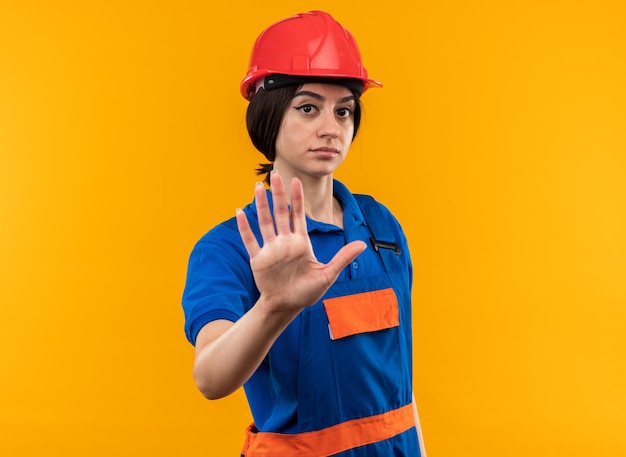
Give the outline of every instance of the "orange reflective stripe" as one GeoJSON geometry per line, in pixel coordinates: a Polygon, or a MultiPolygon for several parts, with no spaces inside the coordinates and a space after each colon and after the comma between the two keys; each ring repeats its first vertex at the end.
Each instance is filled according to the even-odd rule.
{"type": "Polygon", "coordinates": [[[380,290],[327,299],[323,301],[329,321],[332,339],[338,339],[359,333],[370,332],[395,327],[399,325],[398,301],[393,288],[389,288],[380,290]]]}
{"type": "Polygon", "coordinates": [[[325,429],[297,434],[284,434],[265,432],[254,432],[254,425],[248,429],[247,438],[242,454],[246,457],[317,457],[333,455],[351,449],[389,439],[415,426],[412,403],[403,407],[378,415],[347,421],[325,429]]]}

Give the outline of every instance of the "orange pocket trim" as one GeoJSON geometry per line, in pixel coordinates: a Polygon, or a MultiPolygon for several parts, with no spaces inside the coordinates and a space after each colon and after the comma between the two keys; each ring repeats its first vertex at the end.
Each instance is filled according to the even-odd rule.
{"type": "Polygon", "coordinates": [[[329,322],[331,335],[334,340],[360,333],[371,332],[399,326],[399,316],[397,296],[392,288],[327,299],[323,301],[329,322]]]}
{"type": "Polygon", "coordinates": [[[334,455],[347,450],[389,439],[415,426],[412,403],[402,407],[382,414],[344,422],[337,425],[320,430],[295,434],[283,434],[267,432],[254,432],[254,425],[248,428],[246,441],[242,454],[246,457],[314,457],[334,455]]]}

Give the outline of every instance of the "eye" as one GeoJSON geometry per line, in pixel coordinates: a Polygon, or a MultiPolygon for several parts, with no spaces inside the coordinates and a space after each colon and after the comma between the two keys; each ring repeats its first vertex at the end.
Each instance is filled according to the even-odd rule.
{"type": "Polygon", "coordinates": [[[309,114],[313,112],[316,108],[314,105],[308,104],[305,104],[295,107],[295,109],[300,111],[306,114],[309,114]]]}
{"type": "Polygon", "coordinates": [[[353,112],[351,109],[347,108],[339,108],[337,111],[337,115],[342,118],[346,118],[350,117],[353,113],[353,112]]]}

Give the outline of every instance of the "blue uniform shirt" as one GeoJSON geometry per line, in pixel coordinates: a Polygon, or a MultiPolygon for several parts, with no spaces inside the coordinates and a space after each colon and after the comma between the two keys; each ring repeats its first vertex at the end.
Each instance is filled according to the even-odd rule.
{"type": "MultiPolygon", "coordinates": [[[[357,343],[356,350],[348,346],[338,353],[359,356],[356,370],[341,375],[348,360],[332,352],[326,317],[321,301],[303,311],[278,338],[264,361],[244,387],[258,430],[285,433],[299,433],[331,426],[343,421],[382,413],[408,404],[412,396],[411,378],[412,372],[410,296],[412,277],[412,268],[406,239],[398,222],[388,210],[381,205],[381,214],[389,228],[389,239],[398,242],[402,254],[400,271],[394,274],[394,288],[401,301],[401,323],[393,337],[373,335],[356,340],[349,338],[334,343],[333,348],[357,343]],[[381,358],[395,361],[391,370],[380,363],[382,348],[393,341],[381,358]]],[[[238,232],[235,217],[215,227],[200,239],[191,253],[183,299],[186,337],[194,345],[198,333],[204,325],[216,319],[239,320],[259,298],[249,263],[249,257],[238,232]]],[[[369,287],[387,287],[382,279],[387,275],[379,254],[370,245],[371,232],[355,198],[342,183],[334,181],[334,195],[341,202],[344,212],[344,229],[307,218],[307,227],[315,255],[320,262],[327,263],[343,245],[355,240],[364,240],[369,246],[340,275],[325,297],[367,291],[369,287]]],[[[244,211],[261,245],[255,204],[245,206],[244,211]]],[[[403,435],[394,446],[412,447],[416,441],[403,435]]],[[[272,205],[271,194],[268,190],[270,209],[272,205]]]]}
{"type": "MultiPolygon", "coordinates": [[[[213,320],[224,319],[235,322],[255,303],[259,296],[249,264],[249,257],[238,232],[234,217],[213,228],[197,242],[190,256],[183,298],[183,306],[185,317],[185,333],[189,341],[194,345],[198,333],[202,327],[213,320]]],[[[349,242],[360,239],[368,243],[368,249],[340,274],[339,281],[360,277],[373,276],[380,272],[378,259],[370,244],[370,233],[365,227],[364,217],[354,197],[343,184],[334,180],[334,194],[344,207],[344,229],[307,218],[308,231],[316,257],[321,263],[327,263],[341,247],[349,242]]],[[[399,224],[393,215],[385,209],[384,214],[390,226],[395,228],[401,241],[401,248],[406,255],[408,261],[407,279],[409,290],[412,285],[412,270],[407,243],[399,224]]],[[[262,246],[262,240],[258,232],[256,207],[254,202],[245,207],[244,211],[262,246]]],[[[268,191],[269,204],[272,209],[272,194],[268,191]]]]}

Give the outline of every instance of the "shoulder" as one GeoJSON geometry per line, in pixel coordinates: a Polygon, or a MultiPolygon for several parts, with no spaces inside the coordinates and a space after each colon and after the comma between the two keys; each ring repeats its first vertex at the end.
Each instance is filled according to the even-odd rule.
{"type": "Polygon", "coordinates": [[[377,200],[373,196],[366,194],[353,194],[354,198],[363,214],[365,220],[372,224],[381,220],[396,227],[401,230],[401,226],[398,220],[386,205],[377,200]]]}
{"type": "Polygon", "coordinates": [[[363,209],[367,210],[380,212],[383,217],[391,219],[395,221],[396,219],[391,212],[385,205],[369,194],[356,193],[352,193],[344,184],[337,180],[334,180],[334,190],[335,196],[339,198],[345,207],[355,210],[363,211],[363,209]]]}
{"type": "Polygon", "coordinates": [[[197,273],[205,276],[210,272],[214,273],[221,270],[237,271],[241,274],[245,274],[249,268],[249,257],[243,243],[237,227],[236,219],[233,217],[213,227],[196,242],[191,251],[189,259],[189,274],[197,273]]]}
{"type": "Polygon", "coordinates": [[[212,228],[197,241],[196,246],[201,245],[220,244],[223,242],[230,242],[235,240],[239,237],[235,219],[234,217],[220,223],[212,228]]]}
{"type": "Polygon", "coordinates": [[[231,253],[239,251],[244,247],[238,232],[235,219],[231,218],[215,226],[202,236],[195,244],[192,250],[191,256],[196,258],[197,262],[203,263],[208,258],[217,258],[222,257],[227,253],[231,253]]]}

